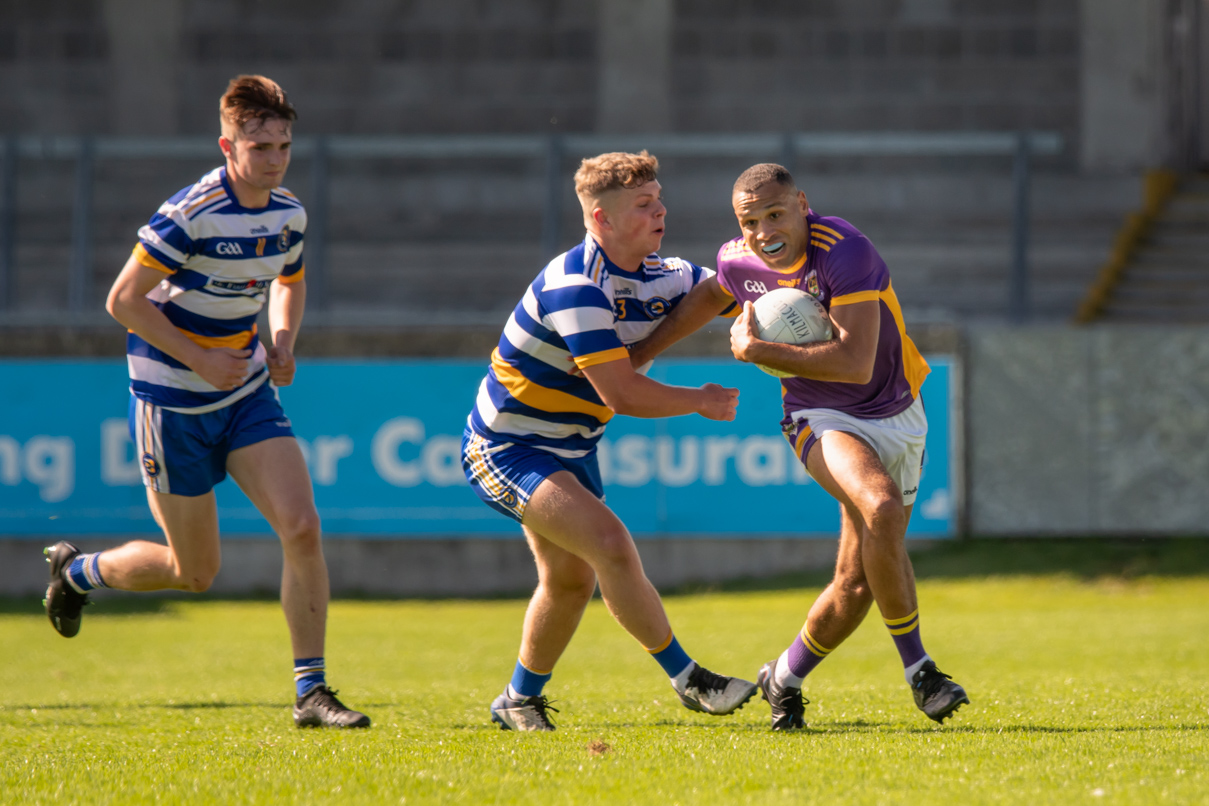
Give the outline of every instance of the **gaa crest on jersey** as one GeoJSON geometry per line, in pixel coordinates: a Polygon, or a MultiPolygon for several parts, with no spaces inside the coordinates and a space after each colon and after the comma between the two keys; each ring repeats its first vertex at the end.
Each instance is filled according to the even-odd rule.
{"type": "Polygon", "coordinates": [[[821,292],[817,276],[817,272],[812,270],[805,279],[806,292],[817,298],[819,297],[821,292]]]}
{"type": "Polygon", "coordinates": [[[282,230],[278,236],[277,243],[278,248],[281,253],[285,253],[289,250],[291,230],[287,224],[282,230]]]}
{"type": "Polygon", "coordinates": [[[150,452],[144,452],[141,458],[141,462],[144,473],[150,478],[154,478],[159,475],[160,469],[158,462],[150,452]]]}
{"type": "Polygon", "coordinates": [[[669,309],[669,304],[667,300],[659,297],[654,297],[645,301],[644,306],[646,312],[650,318],[657,318],[666,314],[669,309]]]}
{"type": "Polygon", "coordinates": [[[518,502],[518,498],[512,491],[506,490],[500,497],[500,502],[505,506],[511,509],[516,509],[518,502]]]}

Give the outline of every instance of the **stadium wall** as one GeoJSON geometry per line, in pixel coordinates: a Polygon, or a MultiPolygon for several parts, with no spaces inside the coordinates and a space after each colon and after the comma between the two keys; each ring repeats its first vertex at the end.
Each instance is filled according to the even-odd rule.
{"type": "Polygon", "coordinates": [[[1080,166],[1092,170],[1135,170],[1181,160],[1181,115],[1182,82],[1189,65],[1179,62],[1197,15],[1196,0],[802,0],[750,3],[737,0],[534,0],[411,2],[372,0],[348,3],[217,0],[14,0],[0,5],[0,131],[27,134],[211,134],[217,96],[233,74],[259,71],[280,80],[298,104],[306,132],[322,134],[635,131],[725,131],[760,130],[925,130],[1026,128],[1056,130],[1081,143],[1080,166]]]}
{"type": "Polygon", "coordinates": [[[968,334],[967,391],[969,526],[975,536],[1044,535],[1205,535],[1209,530],[1209,337],[1206,327],[1102,327],[974,330],[968,334]]]}
{"type": "Polygon", "coordinates": [[[1080,9],[1078,0],[1020,2],[948,0],[810,0],[803,2],[632,0],[537,0],[410,2],[374,0],[337,4],[312,0],[50,0],[0,5],[0,118],[20,133],[163,134],[211,133],[217,97],[232,74],[263,71],[290,90],[309,132],[330,133],[625,131],[720,131],[800,129],[1057,129],[1073,137],[1079,128],[1080,9]]]}

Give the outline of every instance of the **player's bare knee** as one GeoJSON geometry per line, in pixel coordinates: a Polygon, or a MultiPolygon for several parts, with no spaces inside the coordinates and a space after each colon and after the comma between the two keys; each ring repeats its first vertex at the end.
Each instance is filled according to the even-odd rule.
{"type": "Polygon", "coordinates": [[[611,530],[598,537],[595,548],[593,564],[598,573],[606,569],[611,572],[641,570],[641,563],[632,539],[626,531],[622,530],[613,531],[611,530]]]}
{"type": "Polygon", "coordinates": [[[185,590],[191,593],[203,593],[209,590],[212,585],[216,575],[195,575],[184,578],[185,590]]]}
{"type": "Polygon", "coordinates": [[[596,585],[596,575],[589,570],[578,570],[572,571],[564,569],[560,572],[543,574],[541,580],[541,585],[548,595],[567,606],[579,606],[590,600],[595,591],[596,585]]]}
{"type": "Polygon", "coordinates": [[[874,539],[883,538],[900,539],[906,526],[906,514],[900,496],[888,492],[872,497],[865,508],[865,521],[874,539]]]}
{"type": "Polygon", "coordinates": [[[205,563],[187,567],[178,567],[177,572],[179,589],[191,593],[203,593],[210,589],[219,572],[219,563],[205,563]]]}
{"type": "Polygon", "coordinates": [[[316,553],[321,552],[321,524],[318,514],[313,511],[298,513],[281,524],[279,536],[286,550],[292,552],[316,553]]]}

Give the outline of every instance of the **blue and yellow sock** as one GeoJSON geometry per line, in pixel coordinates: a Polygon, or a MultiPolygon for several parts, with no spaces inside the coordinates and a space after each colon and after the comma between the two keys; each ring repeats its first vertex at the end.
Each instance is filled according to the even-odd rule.
{"type": "Polygon", "coordinates": [[[63,578],[73,589],[82,594],[94,589],[108,587],[104,581],[100,572],[98,559],[101,552],[77,555],[63,572],[63,578]]]}
{"type": "Polygon", "coordinates": [[[669,678],[676,679],[694,662],[681,647],[675,637],[674,632],[670,631],[666,640],[660,645],[654,648],[645,648],[661,666],[669,678]]]}
{"type": "Polygon", "coordinates": [[[914,675],[929,658],[923,646],[920,631],[918,608],[906,616],[894,618],[883,618],[899,653],[904,667],[904,672],[909,685],[914,675]]]}
{"type": "Polygon", "coordinates": [[[552,670],[543,672],[531,669],[524,665],[522,661],[518,658],[509,687],[509,696],[516,700],[541,695],[545,685],[552,678],[552,670]]]}
{"type": "Polygon", "coordinates": [[[326,685],[325,674],[325,659],[321,656],[311,658],[299,658],[294,660],[294,674],[297,696],[301,697],[317,686],[326,685]]]}

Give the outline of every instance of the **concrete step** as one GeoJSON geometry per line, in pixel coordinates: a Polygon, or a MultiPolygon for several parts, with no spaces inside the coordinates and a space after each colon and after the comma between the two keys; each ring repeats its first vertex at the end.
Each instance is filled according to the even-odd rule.
{"type": "MultiPolygon", "coordinates": [[[[545,176],[538,165],[506,160],[461,164],[390,160],[379,163],[332,162],[327,266],[323,298],[310,300],[314,308],[369,314],[389,323],[394,316],[496,319],[509,310],[548,257],[539,247],[545,176]]],[[[1011,256],[1011,172],[955,171],[850,172],[814,167],[799,173],[815,210],[845,218],[867,233],[889,264],[900,299],[911,310],[943,318],[1002,316],[1007,309],[1011,256]]],[[[1138,179],[1041,173],[1033,177],[1030,277],[1036,309],[1057,320],[1070,316],[1106,258],[1124,212],[1137,206],[1138,179]]],[[[20,311],[64,311],[67,299],[74,169],[70,163],[21,162],[13,309],[20,311]]],[[[99,164],[94,195],[92,274],[85,309],[99,312],[108,288],[133,245],[137,231],[165,197],[199,177],[215,162],[129,161],[99,164]]],[[[713,267],[719,244],[739,233],[729,206],[730,185],[742,166],[723,160],[668,159],[660,170],[669,209],[668,236],[662,252],[713,267]]],[[[574,166],[567,160],[560,249],[577,242],[583,225],[568,181],[574,166]]],[[[306,204],[311,198],[309,164],[299,159],[286,183],[306,204]]],[[[1189,227],[1171,225],[1172,232],[1189,239],[1189,227]]]]}
{"type": "Polygon", "coordinates": [[[1130,266],[1127,276],[1149,277],[1153,279],[1166,278],[1185,281],[1209,280],[1209,263],[1196,264],[1192,263],[1183,263],[1166,260],[1140,260],[1130,266]]]}
{"type": "Polygon", "coordinates": [[[1161,305],[1177,308],[1205,304],[1209,304],[1209,286],[1198,288],[1186,288],[1170,286],[1146,286],[1130,282],[1118,286],[1113,300],[1127,300],[1132,304],[1146,304],[1161,305]]]}
{"type": "Polygon", "coordinates": [[[1165,307],[1152,308],[1120,306],[1113,305],[1107,307],[1097,322],[1149,324],[1200,324],[1209,323],[1209,306],[1203,306],[1197,309],[1175,310],[1165,307]]]}

